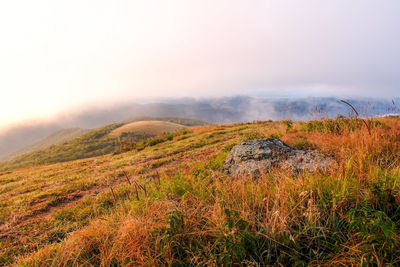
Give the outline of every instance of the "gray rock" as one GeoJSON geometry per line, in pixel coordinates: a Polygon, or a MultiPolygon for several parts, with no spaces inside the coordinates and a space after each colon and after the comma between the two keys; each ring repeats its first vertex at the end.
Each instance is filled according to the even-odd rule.
{"type": "Polygon", "coordinates": [[[326,158],[322,155],[318,153],[299,150],[288,145],[277,139],[258,139],[247,141],[233,147],[230,153],[225,160],[224,171],[228,174],[233,176],[244,175],[248,175],[256,177],[266,173],[274,167],[281,168],[288,168],[297,172],[304,171],[313,172],[329,168],[335,165],[335,163],[332,159],[326,158]]]}

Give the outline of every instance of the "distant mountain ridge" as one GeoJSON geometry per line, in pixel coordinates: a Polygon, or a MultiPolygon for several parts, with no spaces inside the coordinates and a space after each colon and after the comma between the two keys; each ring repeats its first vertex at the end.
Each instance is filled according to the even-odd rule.
{"type": "MultiPolygon", "coordinates": [[[[301,120],[317,119],[323,117],[335,117],[339,115],[347,116],[351,113],[351,109],[342,103],[337,98],[329,97],[285,98],[277,98],[238,96],[228,97],[201,99],[188,98],[165,100],[161,100],[157,103],[126,103],[104,108],[95,108],[78,112],[74,114],[62,115],[49,122],[39,122],[32,124],[22,123],[11,128],[0,132],[0,158],[37,141],[56,131],[66,128],[94,128],[123,121],[135,121],[135,117],[151,118],[168,117],[190,118],[190,121],[200,121],[211,123],[227,123],[266,120],[280,120],[284,119],[301,120]],[[134,118],[129,120],[126,118],[134,118]]],[[[400,98],[394,98],[393,100],[361,99],[344,99],[354,105],[361,115],[372,117],[392,113],[398,113],[400,98]]],[[[184,123],[173,121],[180,124],[184,123]]]]}

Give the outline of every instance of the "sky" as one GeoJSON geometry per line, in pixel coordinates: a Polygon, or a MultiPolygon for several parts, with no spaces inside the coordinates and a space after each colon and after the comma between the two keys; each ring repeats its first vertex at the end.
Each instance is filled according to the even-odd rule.
{"type": "Polygon", "coordinates": [[[400,0],[338,0],[332,1],[310,0],[204,0],[198,1],[176,0],[143,1],[135,0],[91,0],[13,0],[0,2],[0,127],[23,120],[48,117],[57,113],[125,101],[166,97],[214,97],[239,94],[268,96],[273,95],[300,96],[400,97],[400,0]]]}

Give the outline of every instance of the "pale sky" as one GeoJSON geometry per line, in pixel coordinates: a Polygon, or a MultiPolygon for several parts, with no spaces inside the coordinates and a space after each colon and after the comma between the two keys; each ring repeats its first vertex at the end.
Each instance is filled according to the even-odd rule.
{"type": "Polygon", "coordinates": [[[151,97],[216,96],[239,94],[264,94],[282,92],[291,95],[313,94],[323,96],[399,97],[400,92],[400,0],[336,0],[332,1],[312,0],[180,0],[139,1],[131,0],[94,1],[82,0],[6,0],[0,2],[0,126],[26,119],[50,116],[58,112],[90,106],[151,97]]]}

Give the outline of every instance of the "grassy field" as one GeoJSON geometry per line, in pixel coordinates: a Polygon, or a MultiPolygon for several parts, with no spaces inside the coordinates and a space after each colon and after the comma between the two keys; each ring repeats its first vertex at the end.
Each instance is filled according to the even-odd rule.
{"type": "Polygon", "coordinates": [[[142,142],[141,147],[121,154],[111,154],[67,162],[11,170],[0,173],[0,265],[33,266],[100,266],[171,265],[175,266],[206,265],[296,266],[315,265],[337,266],[400,265],[400,161],[400,118],[386,118],[367,122],[369,130],[361,121],[343,119],[294,123],[287,121],[197,127],[161,138],[162,142],[142,142]],[[336,160],[338,164],[336,168],[322,173],[293,173],[287,170],[276,169],[256,180],[245,177],[233,179],[222,172],[223,161],[232,147],[241,141],[263,137],[278,137],[287,143],[299,148],[316,150],[336,160]]]}

